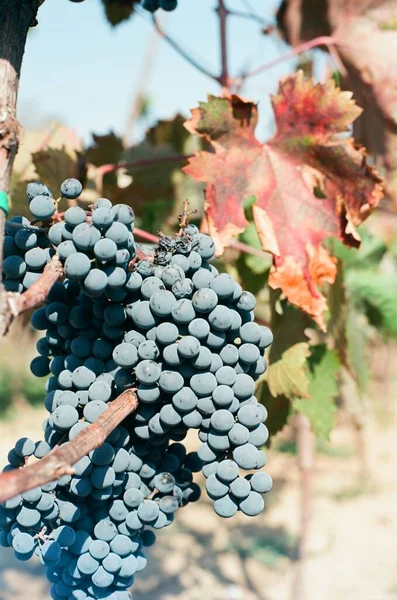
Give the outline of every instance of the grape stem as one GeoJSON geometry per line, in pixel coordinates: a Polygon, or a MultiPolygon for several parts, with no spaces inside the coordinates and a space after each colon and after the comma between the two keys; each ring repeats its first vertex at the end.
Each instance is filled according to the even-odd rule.
{"type": "MultiPolygon", "coordinates": [[[[241,242],[237,241],[233,241],[230,243],[230,247],[245,253],[255,256],[264,260],[269,261],[270,254],[241,242]]],[[[134,227],[134,234],[139,237],[147,241],[152,243],[156,243],[159,241],[159,237],[154,235],[139,228],[134,227]]]]}
{"type": "Polygon", "coordinates": [[[189,222],[189,216],[197,214],[197,209],[195,209],[191,211],[189,211],[189,202],[190,201],[186,200],[184,202],[182,215],[181,213],[179,216],[179,226],[180,228],[178,234],[180,236],[182,235],[186,227],[188,226],[189,222]]]}
{"type": "Polygon", "coordinates": [[[3,502],[19,494],[49,482],[56,481],[65,475],[74,473],[73,467],[79,460],[104,443],[106,439],[112,432],[125,418],[136,410],[138,406],[138,400],[136,394],[131,390],[127,390],[110,403],[107,410],[93,423],[89,425],[72,440],[60,446],[54,447],[47,456],[32,464],[21,468],[5,472],[0,475],[0,502],[3,502]]]}
{"type": "Polygon", "coordinates": [[[31,287],[21,294],[10,292],[5,292],[2,296],[2,305],[0,308],[0,337],[4,336],[7,332],[12,322],[21,314],[39,305],[44,302],[53,286],[63,275],[63,267],[57,255],[56,254],[46,266],[41,276],[31,287]]]}

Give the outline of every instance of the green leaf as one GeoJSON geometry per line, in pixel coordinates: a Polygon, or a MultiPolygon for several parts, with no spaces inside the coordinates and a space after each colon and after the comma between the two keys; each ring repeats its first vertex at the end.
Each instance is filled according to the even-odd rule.
{"type": "MultiPolygon", "coordinates": [[[[267,260],[244,252],[243,258],[248,269],[249,269],[256,275],[262,274],[269,270],[272,264],[272,258],[269,253],[267,260]]],[[[250,222],[243,233],[240,236],[240,240],[244,243],[258,250],[262,250],[262,246],[254,223],[250,222]]]]}
{"type": "Polygon", "coordinates": [[[154,146],[167,146],[175,152],[181,154],[185,152],[185,146],[191,135],[184,126],[185,119],[182,115],[178,114],[173,119],[167,120],[159,120],[154,126],[147,130],[146,135],[146,139],[154,146]]]}
{"type": "Polygon", "coordinates": [[[98,167],[107,164],[115,164],[122,160],[124,153],[124,147],[121,138],[112,132],[108,133],[110,134],[102,135],[92,134],[93,142],[87,149],[86,151],[87,161],[98,167]]]}
{"type": "Polygon", "coordinates": [[[306,360],[310,354],[309,344],[302,342],[291,347],[282,354],[281,359],[269,365],[268,370],[267,380],[270,392],[274,397],[279,396],[285,396],[291,400],[296,397],[309,398],[308,391],[309,381],[306,360]]]}
{"type": "Polygon", "coordinates": [[[387,251],[387,247],[384,241],[369,233],[364,229],[358,230],[361,237],[361,244],[359,248],[348,248],[340,241],[335,238],[328,239],[326,245],[333,255],[343,262],[346,268],[351,269],[355,268],[360,269],[368,269],[377,267],[387,251]]]}
{"type": "Polygon", "coordinates": [[[346,283],[352,297],[357,307],[362,309],[366,315],[370,324],[379,330],[383,330],[384,335],[397,336],[397,276],[393,274],[388,274],[365,270],[352,270],[347,273],[346,283]]]}
{"type": "Polygon", "coordinates": [[[294,409],[308,418],[317,437],[324,440],[328,439],[334,425],[336,409],[335,399],[338,395],[338,385],[337,374],[340,367],[340,362],[336,352],[322,347],[323,355],[317,363],[313,365],[313,369],[309,376],[310,380],[308,391],[310,396],[309,400],[297,398],[293,401],[294,409]]]}

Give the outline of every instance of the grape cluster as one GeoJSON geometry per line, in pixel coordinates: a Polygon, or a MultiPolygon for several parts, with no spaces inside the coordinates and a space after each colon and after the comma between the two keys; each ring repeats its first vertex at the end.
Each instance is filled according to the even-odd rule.
{"type": "Polygon", "coordinates": [[[176,9],[178,4],[177,0],[142,0],[142,7],[148,11],[154,13],[160,8],[166,11],[170,12],[176,9]]]}
{"type": "MultiPolygon", "coordinates": [[[[3,248],[3,283],[6,290],[10,292],[23,292],[39,279],[46,265],[56,253],[45,228],[39,226],[35,224],[40,221],[44,226],[49,224],[57,209],[57,204],[50,190],[43,184],[39,182],[33,182],[27,185],[27,197],[33,221],[19,216],[11,218],[6,224],[3,248]]],[[[61,187],[61,195],[68,199],[75,199],[81,194],[82,188],[81,183],[73,178],[64,181],[61,187]]]]}
{"type": "MultiPolygon", "coordinates": [[[[104,444],[74,465],[74,473],[24,493],[0,506],[0,543],[13,548],[17,557],[26,561],[35,553],[46,567],[53,599],[84,600],[126,600],[136,573],[146,566],[143,548],[155,542],[154,530],[171,525],[176,510],[200,498],[200,488],[193,480],[193,474],[202,471],[206,479],[206,489],[218,516],[231,517],[238,511],[253,517],[264,509],[263,494],[271,489],[271,478],[260,470],[267,461],[262,448],[267,439],[266,410],[255,398],[255,381],[267,370],[263,353],[273,340],[270,330],[254,323],[255,298],[228,275],[220,272],[209,262],[215,251],[213,240],[188,224],[178,236],[162,236],[156,248],[139,248],[146,258],[136,261],[137,247],[133,237],[134,213],[127,205],[112,206],[108,199],[98,199],[89,213],[74,205],[60,218],[50,191],[36,183],[27,189],[32,215],[44,225],[40,229],[52,253],[57,253],[63,264],[65,279],[52,287],[44,306],[32,313],[31,326],[45,334],[37,343],[38,356],[31,363],[31,371],[38,377],[47,376],[45,405],[49,415],[43,425],[44,440],[35,443],[23,437],[9,453],[6,470],[23,467],[29,457],[42,458],[56,445],[75,438],[85,428],[95,422],[113,400],[125,390],[136,389],[138,409],[110,434],[104,444]],[[201,443],[200,451],[188,453],[181,443],[189,429],[196,429],[201,443]],[[242,477],[239,470],[257,471],[242,477]]],[[[61,188],[62,196],[77,197],[81,191],[80,183],[69,179],[61,188]]]]}
{"type": "MultiPolygon", "coordinates": [[[[152,13],[156,12],[160,8],[165,11],[170,12],[176,9],[178,4],[178,0],[142,0],[142,7],[148,11],[152,13]]],[[[71,2],[78,3],[85,1],[83,0],[70,0],[71,2]]]]}

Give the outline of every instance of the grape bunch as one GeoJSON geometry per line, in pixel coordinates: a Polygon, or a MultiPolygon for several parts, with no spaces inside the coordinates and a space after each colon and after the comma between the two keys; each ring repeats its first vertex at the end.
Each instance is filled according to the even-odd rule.
{"type": "MultiPolygon", "coordinates": [[[[254,323],[255,298],[226,273],[221,273],[209,262],[215,253],[214,241],[191,224],[183,227],[177,236],[161,236],[156,248],[142,246],[139,253],[133,236],[134,214],[130,207],[99,198],[89,213],[74,205],[60,217],[50,191],[36,183],[28,186],[29,207],[47,243],[48,257],[56,253],[64,265],[64,279],[53,286],[44,305],[33,313],[30,324],[44,335],[37,342],[38,356],[31,362],[31,370],[38,378],[47,376],[45,406],[49,414],[43,425],[44,439],[37,442],[23,437],[9,453],[6,470],[22,468],[32,457],[41,459],[56,446],[74,438],[102,415],[112,401],[126,390],[135,389],[139,406],[102,444],[74,465],[72,474],[23,493],[0,506],[0,544],[12,547],[18,559],[27,560],[36,554],[45,566],[53,600],[125,600],[131,598],[128,591],[136,574],[147,566],[143,549],[155,543],[155,531],[172,524],[176,510],[200,498],[200,486],[193,481],[193,473],[203,472],[206,490],[219,517],[232,517],[239,511],[251,517],[260,514],[264,507],[263,495],[271,489],[272,479],[261,469],[267,461],[262,448],[267,440],[266,410],[255,398],[255,381],[267,370],[263,353],[273,340],[269,329],[254,323]],[[197,429],[201,445],[198,452],[187,452],[182,442],[190,429],[197,429]]],[[[60,188],[63,196],[76,198],[81,191],[80,183],[69,179],[60,188]]],[[[10,223],[9,236],[13,240],[18,234],[10,223]]]]}
{"type": "MultiPolygon", "coordinates": [[[[160,8],[168,12],[174,11],[177,7],[178,3],[178,0],[142,0],[142,7],[146,10],[152,13],[156,12],[160,8]]],[[[78,3],[85,1],[83,0],[70,0],[71,2],[78,3]]]]}
{"type": "Polygon", "coordinates": [[[177,0],[142,0],[142,7],[148,11],[154,13],[160,8],[166,11],[171,12],[177,8],[177,0]]]}

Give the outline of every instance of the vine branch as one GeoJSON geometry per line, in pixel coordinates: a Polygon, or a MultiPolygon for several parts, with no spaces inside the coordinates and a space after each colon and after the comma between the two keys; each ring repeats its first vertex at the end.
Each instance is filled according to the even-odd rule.
{"type": "Polygon", "coordinates": [[[44,302],[55,282],[63,276],[63,267],[57,255],[56,254],[46,266],[41,276],[31,287],[21,294],[10,292],[5,292],[2,296],[2,304],[0,312],[0,337],[4,336],[7,332],[12,322],[21,314],[26,311],[39,305],[44,302]]]}
{"type": "Polygon", "coordinates": [[[224,0],[218,0],[218,6],[217,11],[219,19],[220,37],[221,65],[221,74],[217,79],[222,87],[222,91],[225,93],[229,93],[231,82],[229,77],[228,62],[227,28],[227,19],[229,12],[225,4],[224,0]]]}
{"type": "Polygon", "coordinates": [[[103,176],[104,175],[113,171],[125,168],[130,168],[146,166],[150,166],[158,164],[164,164],[170,162],[181,162],[189,159],[195,155],[178,154],[173,155],[160,157],[153,157],[146,159],[142,159],[130,162],[126,161],[121,161],[121,162],[112,164],[112,163],[102,165],[98,167],[96,171],[103,176]]]}
{"type": "Polygon", "coordinates": [[[152,20],[154,27],[156,31],[164,41],[168,43],[175,51],[191,65],[198,70],[198,71],[214,80],[219,81],[219,78],[215,74],[211,72],[202,65],[199,62],[183,49],[183,47],[164,31],[160,25],[156,17],[153,14],[152,20]]]}
{"type": "Polygon", "coordinates": [[[113,430],[129,415],[137,409],[138,401],[135,393],[131,390],[127,390],[109,404],[108,409],[93,423],[89,425],[76,436],[73,440],[55,448],[46,456],[33,464],[0,474],[0,502],[3,502],[35,487],[57,480],[65,475],[74,473],[73,466],[88,453],[102,445],[113,430]]]}
{"type": "Polygon", "coordinates": [[[339,43],[334,36],[320,36],[319,37],[312,39],[297,46],[290,51],[275,59],[240,76],[237,80],[237,85],[241,86],[242,83],[249,78],[256,76],[271,68],[272,68],[283,62],[315,47],[322,46],[334,46],[339,43]]]}
{"type": "MultiPolygon", "coordinates": [[[[242,242],[236,241],[232,241],[229,246],[235,249],[250,255],[255,256],[264,260],[269,260],[269,254],[261,250],[248,245],[242,242]]],[[[136,227],[134,229],[134,234],[139,237],[149,242],[154,243],[158,243],[160,238],[146,231],[136,227]]]]}

